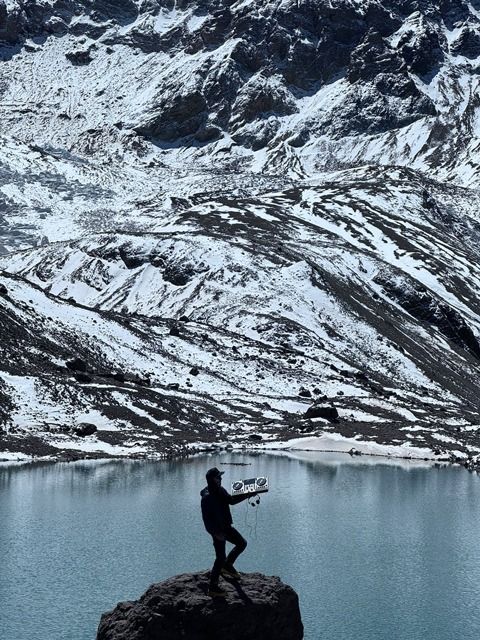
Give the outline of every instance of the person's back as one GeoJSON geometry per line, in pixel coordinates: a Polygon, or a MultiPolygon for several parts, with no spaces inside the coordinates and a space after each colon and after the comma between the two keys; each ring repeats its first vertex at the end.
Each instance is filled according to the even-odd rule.
{"type": "Polygon", "coordinates": [[[213,536],[216,532],[224,530],[233,523],[229,503],[229,495],[223,487],[217,487],[211,484],[203,489],[201,493],[202,498],[201,501],[202,516],[206,530],[213,536]]]}

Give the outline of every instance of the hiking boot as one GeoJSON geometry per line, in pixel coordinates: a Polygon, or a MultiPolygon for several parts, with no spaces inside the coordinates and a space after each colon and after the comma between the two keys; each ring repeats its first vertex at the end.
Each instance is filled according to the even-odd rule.
{"type": "Polygon", "coordinates": [[[207,595],[211,597],[226,597],[227,593],[224,589],[217,584],[218,585],[210,585],[207,595]]]}
{"type": "Polygon", "coordinates": [[[221,569],[221,573],[224,577],[231,578],[232,578],[236,580],[240,580],[241,576],[241,574],[231,565],[223,565],[225,566],[221,569]]]}

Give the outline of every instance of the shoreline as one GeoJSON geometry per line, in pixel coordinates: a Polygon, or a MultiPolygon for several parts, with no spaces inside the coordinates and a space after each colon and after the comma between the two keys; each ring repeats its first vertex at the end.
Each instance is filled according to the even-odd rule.
{"type": "Polygon", "coordinates": [[[182,451],[170,452],[136,452],[129,455],[107,455],[101,451],[91,451],[85,452],[68,450],[62,451],[57,455],[40,456],[23,454],[19,452],[0,452],[0,468],[19,465],[83,462],[139,461],[150,462],[170,461],[210,454],[220,454],[261,453],[275,455],[287,455],[295,457],[299,454],[337,454],[348,455],[350,459],[357,458],[369,460],[374,464],[402,462],[444,466],[458,465],[472,471],[480,472],[480,461],[468,457],[461,451],[455,456],[436,455],[432,450],[405,445],[390,445],[375,443],[344,437],[339,434],[324,433],[321,435],[296,438],[288,440],[257,442],[230,443],[226,442],[214,443],[200,442],[187,446],[182,451]]]}

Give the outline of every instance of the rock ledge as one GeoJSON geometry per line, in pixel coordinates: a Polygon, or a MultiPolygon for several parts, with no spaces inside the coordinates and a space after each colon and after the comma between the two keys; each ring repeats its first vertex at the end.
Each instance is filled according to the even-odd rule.
{"type": "Polygon", "coordinates": [[[241,582],[221,580],[221,584],[227,591],[227,598],[213,599],[207,596],[208,582],[208,571],[194,574],[182,574],[151,586],[138,601],[119,603],[113,611],[102,615],[97,635],[98,640],[207,640],[300,640],[304,637],[297,594],[292,588],[282,583],[278,577],[268,576],[259,573],[243,574],[241,582]]]}

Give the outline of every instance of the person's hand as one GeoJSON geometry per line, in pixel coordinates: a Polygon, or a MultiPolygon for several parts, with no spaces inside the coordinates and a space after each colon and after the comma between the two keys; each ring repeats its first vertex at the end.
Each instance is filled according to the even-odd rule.
{"type": "Polygon", "coordinates": [[[222,542],[224,542],[226,539],[225,534],[221,532],[218,532],[214,534],[215,541],[216,540],[222,542]]]}

